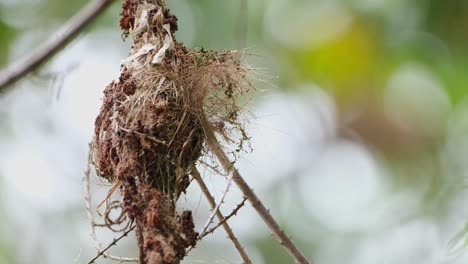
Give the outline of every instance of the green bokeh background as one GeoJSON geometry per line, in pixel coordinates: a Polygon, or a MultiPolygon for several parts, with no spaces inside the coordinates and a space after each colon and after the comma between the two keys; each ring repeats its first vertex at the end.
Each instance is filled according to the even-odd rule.
{"type": "MultiPolygon", "coordinates": [[[[253,0],[244,5],[242,0],[190,0],[185,1],[167,0],[168,4],[179,17],[178,39],[192,47],[202,47],[212,49],[244,49],[253,54],[247,60],[255,67],[264,69],[270,81],[257,85],[267,93],[303,94],[308,92],[306,83],[319,87],[333,98],[338,116],[339,127],[347,127],[337,132],[340,137],[349,138],[347,131],[352,131],[360,143],[372,151],[379,163],[385,164],[388,187],[395,192],[403,190],[417,190],[422,181],[430,186],[424,191],[423,200],[409,218],[426,217],[440,219],[454,196],[463,191],[466,173],[463,166],[455,171],[449,165],[463,159],[463,152],[448,155],[446,150],[453,123],[463,122],[468,91],[468,1],[458,0],[449,1],[431,0],[406,1],[402,0],[346,0],[338,1],[316,0],[253,0]],[[395,94],[388,91],[391,82],[400,71],[410,75],[421,73],[415,77],[418,86],[421,77],[427,83],[437,85],[437,95],[423,89],[407,94],[399,88],[395,94]],[[344,17],[332,17],[344,11],[348,20],[336,31],[337,24],[344,17]],[[349,113],[360,113],[350,121],[346,119],[349,113]],[[322,9],[330,13],[330,18],[316,11],[322,9]],[[441,112],[431,113],[439,110],[440,103],[444,106],[441,112]],[[427,105],[435,101],[437,108],[427,105]],[[399,108],[394,116],[394,107],[399,108]]],[[[84,0],[70,1],[49,0],[39,1],[0,1],[0,69],[28,52],[48,37],[85,4],[84,0]],[[16,44],[22,39],[22,46],[16,44]]],[[[310,241],[293,235],[294,239],[307,255],[313,257],[321,251],[321,239],[332,236],[352,241],[363,237],[365,233],[339,233],[329,230],[310,215],[301,213],[309,202],[298,198],[294,203],[293,215],[305,225],[314,226],[310,241]]],[[[117,46],[124,58],[129,43],[115,42],[120,36],[117,20],[121,3],[116,3],[83,33],[102,32],[102,46],[95,47],[97,52],[109,46],[117,46]],[[114,39],[105,39],[112,34],[114,39]]],[[[292,263],[287,255],[270,235],[249,237],[248,245],[255,247],[265,263],[292,263]]],[[[0,263],[13,263],[20,252],[21,240],[11,235],[0,237],[0,263]]],[[[273,202],[277,192],[275,185],[290,185],[292,191],[296,189],[294,180],[300,172],[292,174],[263,192],[273,202]]],[[[0,233],[14,223],[3,217],[0,203],[0,233]]],[[[0,123],[3,140],[14,138],[5,124],[0,123]]],[[[459,133],[468,132],[468,125],[459,124],[459,133]]],[[[67,217],[80,213],[81,208],[73,208],[67,217]]],[[[283,224],[291,215],[277,215],[283,224]]],[[[464,150],[464,137],[460,135],[458,144],[464,150]]],[[[0,122],[4,113],[0,112],[0,122]]]]}

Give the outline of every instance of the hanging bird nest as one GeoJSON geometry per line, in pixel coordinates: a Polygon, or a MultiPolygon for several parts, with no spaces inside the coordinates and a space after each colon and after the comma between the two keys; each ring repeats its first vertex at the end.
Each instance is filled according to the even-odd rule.
{"type": "Polygon", "coordinates": [[[203,50],[189,50],[175,40],[174,33],[177,29],[177,18],[156,1],[124,0],[120,24],[125,34],[132,37],[133,45],[129,56],[122,62],[120,77],[105,88],[102,107],[95,123],[95,133],[92,148],[92,161],[99,175],[121,190],[123,210],[137,226],[136,234],[139,242],[141,263],[177,263],[184,257],[186,248],[195,245],[196,239],[191,213],[187,211],[178,216],[175,207],[175,202],[181,193],[185,191],[189,183],[188,174],[196,162],[205,152],[205,130],[213,130],[229,142],[233,131],[239,131],[241,135],[239,145],[246,138],[243,128],[238,119],[240,108],[237,103],[237,97],[249,87],[246,77],[249,70],[240,63],[242,54],[238,52],[218,52],[203,50]]]}

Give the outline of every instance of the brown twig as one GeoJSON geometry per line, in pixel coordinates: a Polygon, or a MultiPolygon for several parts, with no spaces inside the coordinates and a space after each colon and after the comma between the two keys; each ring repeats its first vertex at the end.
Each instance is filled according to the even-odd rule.
{"type": "Polygon", "coordinates": [[[120,236],[119,237],[114,239],[107,247],[100,251],[98,253],[95,257],[88,262],[88,264],[96,263],[94,262],[101,256],[105,256],[106,251],[110,249],[111,247],[116,245],[118,241],[125,237],[134,229],[135,229],[136,225],[132,225],[131,227],[120,236]]]}
{"type": "Polygon", "coordinates": [[[205,234],[199,236],[202,238],[212,233],[222,225],[227,222],[230,218],[237,214],[240,209],[244,206],[247,199],[248,198],[244,197],[241,203],[239,203],[236,207],[229,215],[225,216],[224,215],[224,219],[219,221],[216,225],[205,232],[203,233],[205,234]]]}
{"type": "Polygon", "coordinates": [[[226,172],[234,174],[234,181],[239,188],[249,200],[254,208],[268,227],[270,230],[294,260],[298,264],[312,264],[307,259],[284,232],[261,201],[256,194],[250,187],[230,161],[227,155],[218,141],[205,116],[200,118],[203,125],[208,147],[217,158],[226,172]]]}
{"type": "Polygon", "coordinates": [[[219,200],[216,204],[206,222],[203,226],[199,233],[200,234],[199,236],[200,238],[206,235],[205,234],[205,233],[209,226],[212,222],[215,216],[219,211],[220,206],[221,206],[232,183],[233,177],[234,177],[234,173],[230,172],[229,175],[226,187],[222,194],[221,198],[219,200]]]}
{"type": "MultiPolygon", "coordinates": [[[[200,231],[197,239],[199,240],[204,236],[206,231],[211,223],[212,223],[215,216],[220,212],[219,209],[223,202],[232,183],[232,182],[234,175],[233,173],[230,173],[228,179],[226,187],[221,196],[220,200],[216,203],[214,207],[212,207],[212,211],[205,223],[202,227],[200,231]]],[[[187,253],[195,246],[190,246],[190,247],[186,249],[186,253],[187,253]]]]}
{"type": "Polygon", "coordinates": [[[73,39],[88,25],[111,4],[115,0],[93,0],[84,7],[61,28],[44,43],[28,55],[13,63],[5,69],[0,72],[0,91],[4,90],[11,85],[42,64],[47,60],[52,57],[73,39]]]}
{"type": "MultiPolygon", "coordinates": [[[[223,215],[220,211],[217,211],[216,215],[221,224],[223,228],[234,245],[240,256],[244,264],[251,264],[252,262],[237,238],[234,234],[231,228],[223,215]]],[[[191,173],[192,175],[199,185],[202,192],[213,210],[216,206],[216,203],[208,188],[202,178],[198,170],[194,166],[191,173]]]]}

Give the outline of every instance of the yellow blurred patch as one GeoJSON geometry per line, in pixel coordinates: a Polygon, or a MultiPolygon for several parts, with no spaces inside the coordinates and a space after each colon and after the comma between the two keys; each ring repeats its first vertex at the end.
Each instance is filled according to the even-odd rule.
{"type": "Polygon", "coordinates": [[[327,42],[304,50],[295,51],[294,59],[299,71],[305,74],[304,78],[322,82],[331,83],[337,88],[344,88],[367,82],[372,74],[375,61],[375,45],[373,36],[367,29],[356,22],[354,22],[346,31],[327,42]]]}

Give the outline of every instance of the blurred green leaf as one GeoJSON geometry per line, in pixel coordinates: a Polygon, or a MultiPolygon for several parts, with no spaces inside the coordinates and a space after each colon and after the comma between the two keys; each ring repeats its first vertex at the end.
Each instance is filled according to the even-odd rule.
{"type": "Polygon", "coordinates": [[[428,6],[427,25],[429,30],[440,37],[455,51],[465,52],[468,47],[468,36],[466,33],[466,29],[468,26],[468,1],[461,0],[449,1],[430,0],[428,6]]]}
{"type": "Polygon", "coordinates": [[[11,43],[14,41],[16,33],[15,29],[10,26],[0,19],[0,66],[5,64],[7,62],[11,43]]]}

